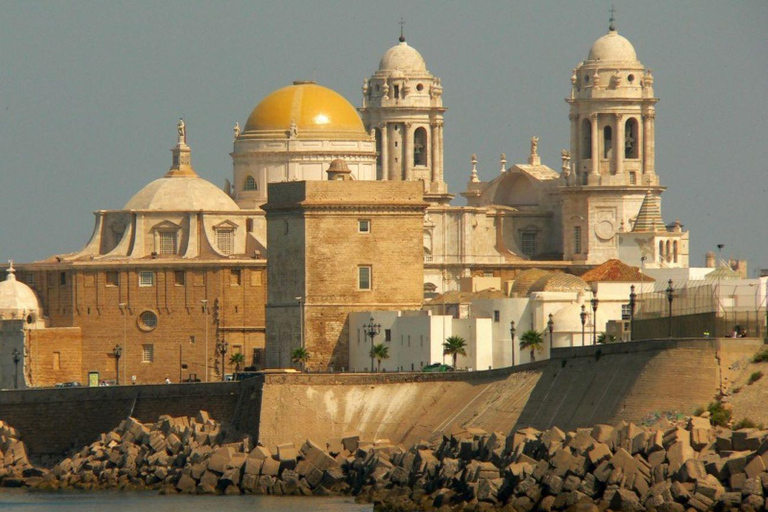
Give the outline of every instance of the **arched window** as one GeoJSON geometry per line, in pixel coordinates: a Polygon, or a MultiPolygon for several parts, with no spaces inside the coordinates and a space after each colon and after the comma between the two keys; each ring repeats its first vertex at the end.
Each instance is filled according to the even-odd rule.
{"type": "Polygon", "coordinates": [[[629,118],[625,124],[625,159],[638,159],[638,121],[634,118],[629,118]]]}
{"type": "Polygon", "coordinates": [[[670,241],[668,239],[666,242],[665,253],[666,259],[668,262],[671,261],[670,241]]]}
{"type": "Polygon", "coordinates": [[[427,133],[424,127],[419,127],[414,131],[413,154],[413,166],[423,166],[427,165],[427,133]]]}
{"type": "Polygon", "coordinates": [[[664,243],[663,241],[659,241],[659,252],[658,250],[659,256],[659,262],[663,262],[664,260],[664,243]]]}
{"type": "Polygon", "coordinates": [[[674,263],[678,263],[678,241],[674,241],[673,244],[673,259],[674,263]]]}
{"type": "Polygon", "coordinates": [[[376,163],[377,169],[382,169],[382,148],[381,131],[379,128],[375,128],[374,131],[375,140],[376,148],[376,163]]]}
{"type": "Polygon", "coordinates": [[[591,155],[592,147],[592,139],[591,122],[587,119],[583,119],[581,128],[582,132],[582,146],[581,157],[585,159],[589,159],[593,156],[591,155]]]}
{"type": "Polygon", "coordinates": [[[610,126],[605,126],[603,130],[603,158],[608,159],[612,156],[612,130],[610,126]]]}
{"type": "Polygon", "coordinates": [[[256,181],[252,176],[248,176],[245,180],[243,191],[254,191],[258,190],[256,181]]]}

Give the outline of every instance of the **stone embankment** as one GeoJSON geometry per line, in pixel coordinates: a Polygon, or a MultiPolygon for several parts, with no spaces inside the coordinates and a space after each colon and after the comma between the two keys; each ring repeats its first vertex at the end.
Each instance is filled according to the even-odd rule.
{"type": "Polygon", "coordinates": [[[651,428],[624,422],[616,426],[602,425],[573,431],[522,429],[507,436],[475,429],[452,428],[437,446],[421,442],[408,449],[384,440],[370,441],[353,433],[321,444],[308,440],[300,446],[289,443],[274,447],[254,446],[251,439],[213,421],[204,411],[195,418],[162,416],[155,424],[143,424],[131,418],[47,471],[31,467],[17,431],[0,423],[0,448],[3,454],[2,485],[35,487],[42,489],[155,489],[165,493],[309,495],[349,494],[376,504],[377,511],[566,511],[592,510],[657,511],[764,510],[768,507],[768,432],[757,429],[730,430],[711,427],[707,418],[695,417],[677,423],[663,420],[651,428]]]}

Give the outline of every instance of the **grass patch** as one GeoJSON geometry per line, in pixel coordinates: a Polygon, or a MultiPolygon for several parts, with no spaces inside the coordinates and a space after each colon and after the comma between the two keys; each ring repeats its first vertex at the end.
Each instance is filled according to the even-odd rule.
{"type": "Polygon", "coordinates": [[[741,390],[743,388],[739,387],[736,387],[732,389],[732,393],[734,394],[738,394],[741,390]]]}
{"type": "Polygon", "coordinates": [[[752,359],[752,363],[757,363],[768,362],[768,350],[762,350],[754,355],[752,359]]]}
{"type": "Polygon", "coordinates": [[[733,426],[733,430],[738,430],[748,428],[757,428],[758,424],[748,418],[743,418],[733,426]]]}
{"type": "Polygon", "coordinates": [[[751,374],[748,380],[748,385],[750,385],[761,379],[764,373],[760,371],[756,371],[751,374]]]}
{"type": "Polygon", "coordinates": [[[726,409],[722,403],[718,401],[719,402],[713,402],[709,404],[708,409],[710,413],[710,420],[713,425],[720,426],[724,427],[728,425],[732,417],[732,412],[730,409],[726,409]]]}

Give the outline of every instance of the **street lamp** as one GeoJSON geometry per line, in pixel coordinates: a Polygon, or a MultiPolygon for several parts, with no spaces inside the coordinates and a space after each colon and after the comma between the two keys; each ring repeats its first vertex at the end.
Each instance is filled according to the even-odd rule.
{"type": "Polygon", "coordinates": [[[630,291],[629,300],[630,316],[630,341],[632,340],[634,331],[634,313],[636,305],[636,299],[635,286],[631,284],[630,291]]]}
{"type": "Polygon", "coordinates": [[[205,371],[205,382],[209,382],[208,365],[208,345],[209,341],[208,336],[208,325],[207,314],[208,312],[207,307],[208,299],[201,299],[202,307],[204,315],[205,333],[204,361],[205,371]]]}
{"type": "Polygon", "coordinates": [[[371,338],[371,372],[375,371],[374,370],[374,356],[373,352],[375,336],[379,334],[381,329],[381,324],[375,323],[372,316],[369,323],[363,326],[365,334],[371,338]]]}
{"type": "Polygon", "coordinates": [[[595,345],[597,338],[596,331],[597,323],[596,318],[596,314],[599,304],[599,300],[597,297],[597,292],[598,291],[594,290],[592,299],[590,300],[593,312],[593,345],[595,345]]]}
{"type": "Polygon", "coordinates": [[[669,303],[668,328],[668,337],[672,338],[672,305],[674,297],[674,291],[672,279],[669,278],[667,290],[666,288],[667,299],[669,303]]]}
{"type": "Polygon", "coordinates": [[[549,331],[550,341],[550,346],[552,349],[553,345],[553,328],[554,326],[553,315],[554,314],[550,313],[548,318],[549,318],[547,325],[549,331]]]}
{"type": "Polygon", "coordinates": [[[21,354],[15,347],[12,352],[13,361],[15,366],[14,387],[14,389],[18,389],[18,365],[21,360],[21,354]]]}
{"type": "Polygon", "coordinates": [[[305,345],[304,320],[304,302],[303,297],[299,296],[294,298],[299,302],[300,322],[300,345],[303,349],[305,345]]]}
{"type": "Polygon", "coordinates": [[[582,346],[585,346],[585,327],[586,321],[588,314],[586,311],[586,307],[583,303],[581,306],[581,311],[580,315],[582,330],[582,346]]]}
{"type": "Polygon", "coordinates": [[[225,372],[226,354],[228,350],[228,342],[224,340],[220,340],[222,341],[217,342],[217,351],[221,354],[222,362],[222,381],[226,380],[225,379],[225,372]]]}
{"type": "Polygon", "coordinates": [[[515,336],[516,332],[515,321],[511,321],[510,324],[510,332],[512,344],[512,366],[516,365],[515,364],[515,336]]]}
{"type": "Polygon", "coordinates": [[[113,349],[113,355],[115,356],[116,362],[116,384],[118,385],[120,384],[119,375],[119,362],[122,355],[123,350],[120,344],[117,344],[113,349]]]}

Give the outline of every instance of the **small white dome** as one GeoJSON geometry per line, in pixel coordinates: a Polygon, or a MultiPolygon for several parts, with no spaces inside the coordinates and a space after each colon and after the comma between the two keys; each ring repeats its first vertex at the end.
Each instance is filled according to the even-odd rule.
{"type": "Polygon", "coordinates": [[[611,30],[605,35],[599,38],[591,47],[587,60],[592,61],[624,61],[637,62],[637,54],[632,44],[624,37],[619,35],[617,31],[611,30]]]}
{"type": "Polygon", "coordinates": [[[20,318],[25,314],[29,314],[38,311],[40,307],[39,302],[35,293],[30,287],[16,280],[13,266],[9,267],[6,279],[0,283],[0,317],[5,318],[10,318],[14,316],[20,318]]]}
{"type": "Polygon", "coordinates": [[[553,314],[553,330],[556,332],[580,332],[582,328],[581,321],[581,304],[574,302],[565,306],[553,314]]]}
{"type": "Polygon", "coordinates": [[[404,41],[389,49],[380,60],[379,71],[391,71],[395,70],[417,72],[427,72],[426,64],[421,54],[415,49],[411,47],[404,41]]]}
{"type": "Polygon", "coordinates": [[[209,182],[196,176],[184,177],[176,176],[160,178],[149,183],[130,199],[123,209],[128,210],[183,211],[240,211],[238,205],[221,189],[209,182]]]}

